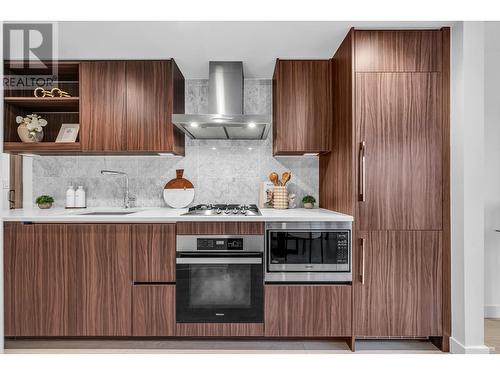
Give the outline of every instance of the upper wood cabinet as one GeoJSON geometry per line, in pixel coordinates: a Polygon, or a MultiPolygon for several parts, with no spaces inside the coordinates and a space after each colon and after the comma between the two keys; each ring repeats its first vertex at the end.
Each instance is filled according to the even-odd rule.
{"type": "Polygon", "coordinates": [[[331,64],[330,60],[281,60],[277,59],[273,79],[273,155],[301,155],[305,153],[328,153],[331,149],[332,123],[332,97],[331,64]]]}
{"type": "Polygon", "coordinates": [[[356,72],[437,72],[442,70],[442,42],[441,33],[435,30],[355,30],[355,68],[356,72]]]}
{"type": "Polygon", "coordinates": [[[127,150],[127,125],[126,121],[127,93],[126,63],[122,61],[87,61],[80,64],[81,115],[80,134],[83,151],[119,152],[127,150]]]}
{"type": "Polygon", "coordinates": [[[369,232],[360,232],[358,236],[364,244],[358,243],[356,258],[359,264],[359,272],[355,274],[354,295],[354,336],[442,336],[442,240],[440,231],[371,231],[369,232]]]}
{"type": "Polygon", "coordinates": [[[81,128],[82,148],[83,152],[118,152],[148,153],[169,152],[179,155],[184,155],[184,136],[171,122],[172,113],[184,113],[184,78],[173,59],[165,61],[86,61],[81,63],[80,77],[81,95],[81,128]]]}
{"type": "Polygon", "coordinates": [[[131,229],[131,240],[133,263],[133,282],[171,282],[175,281],[176,251],[176,224],[132,224],[131,229]]]}

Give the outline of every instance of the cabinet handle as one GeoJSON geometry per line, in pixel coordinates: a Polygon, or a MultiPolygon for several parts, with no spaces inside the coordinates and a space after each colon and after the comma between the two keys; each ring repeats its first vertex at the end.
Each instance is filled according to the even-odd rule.
{"type": "Polygon", "coordinates": [[[359,200],[363,202],[365,201],[366,185],[366,161],[365,152],[366,142],[364,141],[360,143],[359,158],[359,200]]]}
{"type": "Polygon", "coordinates": [[[360,240],[361,258],[361,267],[360,280],[362,285],[366,284],[365,283],[365,253],[364,238],[361,238],[360,240]]]}

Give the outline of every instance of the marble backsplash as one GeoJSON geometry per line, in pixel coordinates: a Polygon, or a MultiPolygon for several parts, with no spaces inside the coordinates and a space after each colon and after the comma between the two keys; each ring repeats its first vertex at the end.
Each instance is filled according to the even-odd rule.
{"type": "MultiPolygon", "coordinates": [[[[272,157],[272,137],[271,132],[266,140],[233,141],[219,140],[193,140],[186,137],[186,146],[185,157],[169,156],[43,156],[33,157],[33,201],[38,196],[44,194],[52,195],[55,199],[55,206],[64,206],[67,185],[83,185],[87,193],[87,203],[88,207],[107,206],[121,206],[123,201],[124,177],[115,176],[104,176],[99,173],[101,169],[121,170],[128,173],[130,180],[130,194],[136,197],[136,207],[152,207],[165,206],[162,196],[163,187],[170,179],[175,178],[175,169],[184,169],[184,177],[192,181],[195,187],[195,198],[193,204],[202,203],[257,203],[259,183],[267,180],[268,175],[275,170],[280,176],[283,171],[292,171],[292,178],[288,185],[289,191],[297,194],[298,198],[309,193],[318,199],[319,171],[319,157],[272,157]]],[[[244,91],[244,109],[246,113],[272,113],[271,93],[271,80],[245,80],[244,91]]],[[[186,80],[186,113],[202,113],[207,111],[207,102],[208,87],[206,80],[186,80]]]]}

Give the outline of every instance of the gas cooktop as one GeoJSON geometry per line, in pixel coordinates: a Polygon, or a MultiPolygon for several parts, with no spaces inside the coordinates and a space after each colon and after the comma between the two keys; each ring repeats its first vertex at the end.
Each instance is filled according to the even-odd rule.
{"type": "Polygon", "coordinates": [[[188,212],[182,215],[205,216],[262,216],[257,206],[254,204],[247,205],[243,204],[200,204],[189,208],[188,212]]]}

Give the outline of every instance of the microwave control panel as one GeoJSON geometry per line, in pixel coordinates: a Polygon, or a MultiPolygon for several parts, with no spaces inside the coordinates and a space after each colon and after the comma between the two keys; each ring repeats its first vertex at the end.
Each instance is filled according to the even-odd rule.
{"type": "Polygon", "coordinates": [[[348,264],[349,262],[349,233],[347,232],[338,232],[337,235],[336,261],[337,264],[348,264]]]}

